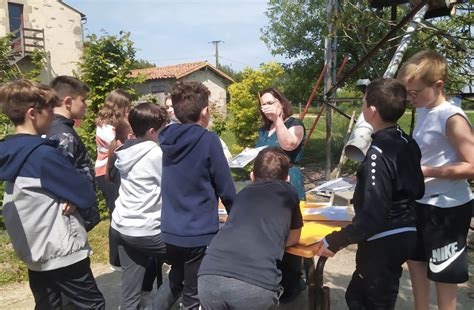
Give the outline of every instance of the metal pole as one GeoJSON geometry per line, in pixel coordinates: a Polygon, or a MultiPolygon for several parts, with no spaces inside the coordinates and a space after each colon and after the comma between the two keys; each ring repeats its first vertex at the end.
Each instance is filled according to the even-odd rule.
{"type": "Polygon", "coordinates": [[[363,58],[344,76],[327,91],[325,95],[329,96],[341,86],[345,83],[345,81],[358,71],[365,63],[366,61],[370,60],[383,45],[387,42],[389,38],[393,36],[393,33],[400,29],[415,16],[416,13],[427,4],[429,0],[421,0],[391,31],[375,46],[371,49],[367,55],[363,58]]]}
{"type": "MultiPolygon", "coordinates": [[[[334,0],[326,0],[326,16],[328,28],[328,34],[325,39],[325,62],[328,66],[327,71],[328,72],[325,76],[324,92],[327,93],[329,89],[331,89],[333,82],[333,54],[332,56],[333,48],[333,38],[334,34],[333,32],[332,17],[334,13],[334,0]]],[[[331,160],[331,153],[332,131],[332,109],[328,108],[325,112],[326,112],[326,149],[325,174],[326,180],[330,180],[331,160]]],[[[325,100],[329,101],[329,95],[325,100]]]]}
{"type": "Polygon", "coordinates": [[[384,78],[390,78],[394,76],[397,71],[400,64],[407,49],[413,35],[419,23],[423,20],[426,13],[428,9],[428,5],[426,4],[416,13],[413,19],[409,24],[404,35],[401,40],[392,58],[390,63],[387,68],[384,74],[384,78]]]}

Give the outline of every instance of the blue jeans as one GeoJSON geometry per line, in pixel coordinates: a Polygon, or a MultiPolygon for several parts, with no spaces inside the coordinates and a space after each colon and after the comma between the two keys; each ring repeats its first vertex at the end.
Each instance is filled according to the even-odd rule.
{"type": "Polygon", "coordinates": [[[272,309],[277,307],[280,293],[263,288],[252,284],[228,277],[216,275],[201,275],[198,279],[198,289],[200,302],[203,309],[215,310],[236,309],[249,310],[256,309],[254,310],[272,309]]]}

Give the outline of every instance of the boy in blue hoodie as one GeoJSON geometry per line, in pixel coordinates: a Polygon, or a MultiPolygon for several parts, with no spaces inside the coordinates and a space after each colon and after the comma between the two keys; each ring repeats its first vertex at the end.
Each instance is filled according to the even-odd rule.
{"type": "Polygon", "coordinates": [[[184,309],[199,309],[199,302],[197,288],[197,274],[206,249],[219,229],[218,214],[218,201],[219,197],[229,213],[235,194],[235,189],[227,162],[218,136],[206,129],[209,123],[210,115],[208,105],[209,91],[202,83],[192,82],[178,82],[174,87],[171,94],[175,114],[181,124],[172,124],[163,129],[159,136],[159,142],[163,152],[162,193],[163,197],[162,216],[162,231],[163,239],[166,244],[167,259],[171,265],[171,270],[169,274],[169,285],[162,285],[155,300],[155,306],[162,309],[164,305],[168,305],[173,302],[165,298],[170,295],[165,290],[171,290],[172,296],[176,299],[182,291],[184,309]]]}
{"type": "Polygon", "coordinates": [[[30,286],[36,302],[35,309],[61,309],[61,293],[70,298],[77,308],[88,309],[104,309],[105,301],[95,282],[90,266],[89,256],[91,252],[83,222],[75,208],[88,209],[96,204],[96,193],[87,178],[79,174],[70,162],[57,148],[57,142],[41,138],[50,128],[53,117],[53,109],[60,102],[51,87],[25,80],[18,80],[3,85],[0,89],[0,103],[2,110],[14,124],[16,133],[0,141],[0,180],[6,181],[3,210],[4,221],[14,249],[19,258],[25,262],[28,268],[30,286]]]}

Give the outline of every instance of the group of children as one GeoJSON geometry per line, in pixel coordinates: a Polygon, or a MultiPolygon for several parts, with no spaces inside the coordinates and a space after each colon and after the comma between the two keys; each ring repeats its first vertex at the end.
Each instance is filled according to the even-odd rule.
{"type": "MultiPolygon", "coordinates": [[[[77,308],[104,309],[105,303],[91,272],[86,230],[97,224],[93,210],[97,209],[95,182],[105,194],[111,214],[110,239],[119,254],[110,261],[122,269],[121,309],[136,309],[140,307],[142,285],[151,260],[160,271],[163,261],[171,266],[167,280],[159,286],[153,302],[153,309],[169,309],[181,295],[184,309],[267,309],[275,307],[282,292],[280,264],[286,247],[297,244],[303,224],[297,191],[288,183],[291,164],[285,152],[276,147],[268,147],[257,155],[250,178],[253,182],[237,194],[219,137],[206,129],[210,119],[207,88],[198,82],[177,82],[170,97],[175,118],[170,124],[164,107],[145,102],[132,107],[124,94],[114,93],[99,114],[98,127],[98,160],[94,169],[84,146],[73,128],[73,120],[84,116],[87,85],[72,77],[57,77],[51,87],[24,80],[10,82],[0,87],[0,101],[3,111],[15,125],[16,133],[0,142],[0,179],[6,181],[3,216],[16,253],[28,265],[30,285],[38,309],[61,309],[61,293],[70,298],[77,308]],[[218,209],[219,198],[229,214],[227,222],[219,229],[218,209]],[[106,188],[112,184],[120,182],[120,188],[106,188]]],[[[447,102],[443,87],[447,77],[446,60],[435,52],[425,51],[412,56],[400,70],[398,79],[379,79],[368,85],[363,101],[363,116],[374,129],[373,142],[357,172],[357,185],[354,197],[355,217],[350,225],[325,237],[319,244],[319,255],[331,256],[349,244],[357,243],[356,269],[345,294],[349,309],[394,309],[403,265],[408,259],[417,309],[427,309],[429,305],[429,278],[436,283],[439,309],[454,309],[456,305],[456,284],[467,280],[467,252],[465,246],[471,211],[471,194],[466,179],[474,177],[474,142],[471,125],[463,111],[447,102]],[[417,123],[413,137],[407,136],[397,124],[407,105],[407,97],[417,108],[417,123]]]]}

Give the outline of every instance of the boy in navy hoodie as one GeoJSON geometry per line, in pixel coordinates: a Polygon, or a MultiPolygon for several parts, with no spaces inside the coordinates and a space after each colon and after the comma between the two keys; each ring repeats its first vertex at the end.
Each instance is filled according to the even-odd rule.
{"type": "Polygon", "coordinates": [[[178,82],[174,87],[171,94],[175,115],[182,124],[172,124],[163,129],[159,136],[159,142],[163,152],[162,193],[163,197],[162,216],[162,231],[163,239],[166,244],[167,259],[171,265],[171,270],[169,274],[169,285],[162,285],[155,300],[155,306],[161,308],[173,302],[165,298],[170,295],[165,290],[171,290],[172,296],[176,299],[182,291],[184,309],[198,309],[199,305],[197,286],[197,274],[206,249],[219,229],[218,214],[218,201],[219,197],[229,213],[235,194],[235,189],[227,162],[218,136],[206,129],[208,125],[210,116],[208,105],[209,90],[201,83],[193,82],[178,82]]]}
{"type": "Polygon", "coordinates": [[[0,140],[0,180],[6,181],[3,210],[4,221],[14,249],[18,257],[25,262],[28,268],[30,286],[36,303],[35,309],[61,309],[61,293],[67,296],[79,309],[104,309],[105,301],[95,282],[90,266],[89,256],[91,252],[83,222],[75,208],[86,209],[93,207],[96,202],[95,192],[87,178],[79,174],[70,162],[57,148],[57,142],[40,138],[50,128],[53,117],[53,109],[60,102],[51,87],[25,80],[16,80],[0,87],[0,104],[3,112],[14,123],[16,134],[0,140]]]}

